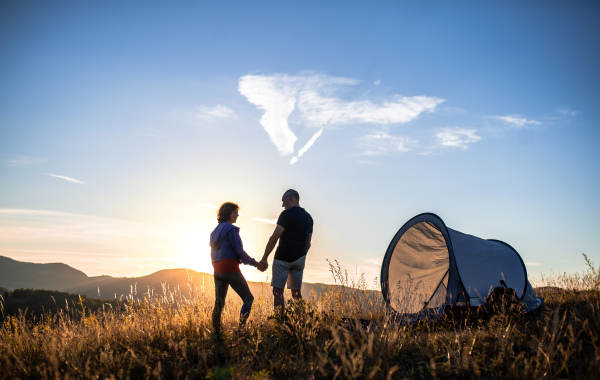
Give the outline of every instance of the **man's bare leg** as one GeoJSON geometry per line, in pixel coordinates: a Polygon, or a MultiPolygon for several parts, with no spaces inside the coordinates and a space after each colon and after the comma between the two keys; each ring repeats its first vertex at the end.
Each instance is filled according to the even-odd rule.
{"type": "Polygon", "coordinates": [[[282,288],[273,287],[274,302],[274,306],[275,312],[282,311],[283,311],[284,307],[284,289],[282,288]]]}
{"type": "Polygon", "coordinates": [[[296,300],[302,299],[301,290],[302,289],[293,289],[291,291],[292,297],[295,301],[296,300]]]}

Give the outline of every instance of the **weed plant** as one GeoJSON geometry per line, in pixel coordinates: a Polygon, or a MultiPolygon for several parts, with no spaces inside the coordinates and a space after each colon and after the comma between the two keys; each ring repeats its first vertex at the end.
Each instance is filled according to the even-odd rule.
{"type": "Polygon", "coordinates": [[[523,378],[562,378],[597,379],[600,374],[600,271],[584,256],[589,269],[581,274],[544,276],[537,281],[538,295],[545,298],[545,306],[532,315],[517,319],[502,315],[475,325],[449,327],[438,321],[427,321],[407,326],[385,326],[384,304],[376,285],[369,287],[362,274],[358,280],[350,279],[337,263],[330,266],[336,285],[323,293],[305,295],[305,301],[288,303],[284,313],[273,315],[270,287],[266,284],[255,299],[248,325],[242,329],[237,328],[241,302],[233,292],[229,295],[223,315],[223,333],[217,337],[212,332],[211,315],[214,297],[202,291],[183,294],[177,291],[149,292],[140,298],[130,296],[120,301],[117,306],[108,305],[94,313],[75,305],[68,311],[61,310],[30,318],[24,314],[8,317],[0,328],[0,379],[92,378],[239,379],[280,379],[341,378],[345,379],[436,378],[523,378]],[[343,327],[342,318],[371,320],[376,328],[370,329],[343,327]]]}

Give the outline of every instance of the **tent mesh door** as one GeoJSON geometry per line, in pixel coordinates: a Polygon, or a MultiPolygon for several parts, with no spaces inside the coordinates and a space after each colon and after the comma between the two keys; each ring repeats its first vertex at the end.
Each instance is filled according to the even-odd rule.
{"type": "Polygon", "coordinates": [[[445,239],[436,226],[428,222],[419,222],[406,231],[395,246],[389,265],[389,295],[388,300],[391,307],[398,313],[416,313],[427,307],[436,307],[445,301],[445,292],[448,281],[447,276],[449,268],[449,257],[445,239]]]}

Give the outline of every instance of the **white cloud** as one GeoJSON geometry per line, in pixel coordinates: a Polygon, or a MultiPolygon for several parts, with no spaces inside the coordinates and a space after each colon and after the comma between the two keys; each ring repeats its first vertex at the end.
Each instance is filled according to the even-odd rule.
{"type": "Polygon", "coordinates": [[[55,174],[45,173],[45,175],[61,179],[71,182],[72,182],[80,184],[85,184],[85,183],[79,180],[69,177],[63,175],[59,175],[55,174]]]}
{"type": "Polygon", "coordinates": [[[375,86],[379,85],[381,82],[381,80],[376,80],[374,83],[375,86]]]}
{"type": "Polygon", "coordinates": [[[512,127],[520,128],[526,125],[539,125],[542,123],[541,122],[534,120],[529,120],[524,118],[519,115],[511,115],[507,116],[492,116],[492,118],[503,121],[512,127]]]}
{"type": "Polygon", "coordinates": [[[446,147],[454,147],[459,148],[464,150],[468,148],[468,145],[476,142],[482,139],[477,135],[477,131],[472,129],[452,128],[445,128],[436,133],[435,136],[441,146],[446,147]]]}
{"type": "MultiPolygon", "coordinates": [[[[359,81],[351,78],[335,77],[315,74],[302,76],[292,76],[284,74],[273,75],[247,75],[240,78],[238,85],[239,92],[247,98],[249,102],[265,112],[259,121],[282,156],[294,154],[297,137],[288,124],[288,119],[294,111],[298,111],[301,123],[305,126],[322,128],[328,125],[346,125],[360,123],[386,125],[410,122],[424,112],[431,112],[444,100],[425,96],[403,97],[396,95],[378,105],[368,100],[356,101],[349,101],[333,96],[334,92],[343,86],[357,85],[359,81]]],[[[290,164],[297,162],[298,158],[309,149],[321,133],[314,135],[297,156],[291,159],[290,164]]]]}
{"type": "Polygon", "coordinates": [[[294,157],[291,159],[290,164],[292,164],[296,163],[301,156],[310,148],[322,133],[324,129],[324,127],[323,127],[317,131],[305,145],[305,146],[298,151],[298,155],[294,157]]]}
{"type": "Polygon", "coordinates": [[[396,152],[409,152],[418,142],[418,141],[408,137],[402,136],[395,136],[383,131],[376,131],[362,137],[360,145],[363,151],[362,154],[367,156],[384,155],[396,152]]]}
{"type": "Polygon", "coordinates": [[[260,120],[261,124],[269,135],[271,141],[277,148],[281,155],[291,155],[294,151],[294,145],[297,137],[289,127],[288,122],[288,118],[295,109],[300,79],[296,77],[292,77],[283,75],[265,76],[246,75],[240,78],[238,85],[239,92],[247,98],[250,103],[265,111],[260,120]]]}
{"type": "Polygon", "coordinates": [[[312,125],[338,124],[343,125],[358,123],[378,124],[382,125],[406,123],[414,119],[422,113],[427,111],[431,111],[444,100],[424,96],[406,97],[394,96],[391,101],[385,101],[381,105],[375,104],[370,101],[356,101],[348,102],[337,98],[323,97],[319,94],[311,91],[306,91],[299,97],[298,106],[307,122],[312,125]]]}
{"type": "Polygon", "coordinates": [[[198,112],[194,115],[200,119],[204,120],[227,119],[237,119],[237,115],[233,110],[228,107],[221,105],[216,105],[218,106],[210,107],[202,106],[198,108],[198,112]]]}

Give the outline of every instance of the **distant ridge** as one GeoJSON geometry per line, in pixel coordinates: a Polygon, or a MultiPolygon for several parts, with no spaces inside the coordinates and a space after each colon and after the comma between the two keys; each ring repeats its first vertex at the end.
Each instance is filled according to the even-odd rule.
{"type": "Polygon", "coordinates": [[[63,263],[52,263],[44,264],[24,262],[18,261],[4,256],[0,256],[0,286],[12,290],[19,288],[30,288],[54,290],[61,290],[67,287],[84,282],[89,278],[86,274],[63,263]]]}
{"type": "Polygon", "coordinates": [[[214,293],[213,286],[213,275],[194,271],[194,270],[178,268],[180,269],[171,269],[161,270],[147,276],[127,278],[102,278],[92,279],[84,284],[66,288],[66,292],[84,294],[89,297],[106,299],[121,298],[132,294],[135,298],[142,297],[144,293],[150,292],[158,295],[162,295],[164,290],[167,294],[177,290],[186,296],[200,292],[214,293]]]}
{"type": "MultiPolygon", "coordinates": [[[[89,277],[84,273],[63,263],[42,264],[38,263],[21,262],[4,256],[0,256],[0,287],[6,288],[10,291],[21,288],[60,291],[84,295],[90,298],[105,299],[123,298],[131,295],[135,298],[142,298],[144,293],[150,292],[156,295],[164,295],[163,289],[167,295],[177,290],[184,296],[193,296],[200,293],[214,294],[214,288],[213,275],[188,269],[169,269],[161,270],[147,276],[118,278],[107,276],[89,277]]],[[[270,296],[272,291],[269,283],[249,282],[249,287],[255,296],[261,295],[270,296]]],[[[312,290],[318,295],[333,285],[303,283],[302,292],[307,297],[312,290]]]]}
{"type": "Polygon", "coordinates": [[[83,272],[63,263],[50,263],[46,264],[25,262],[18,261],[4,256],[0,256],[0,286],[10,291],[21,288],[60,291],[85,295],[91,298],[113,299],[131,294],[139,296],[151,290],[162,295],[163,284],[171,291],[178,289],[187,295],[191,290],[198,291],[213,287],[212,274],[202,273],[186,269],[173,269],[161,270],[147,276],[129,278],[127,277],[122,278],[107,276],[101,276],[89,277],[83,272]]]}

